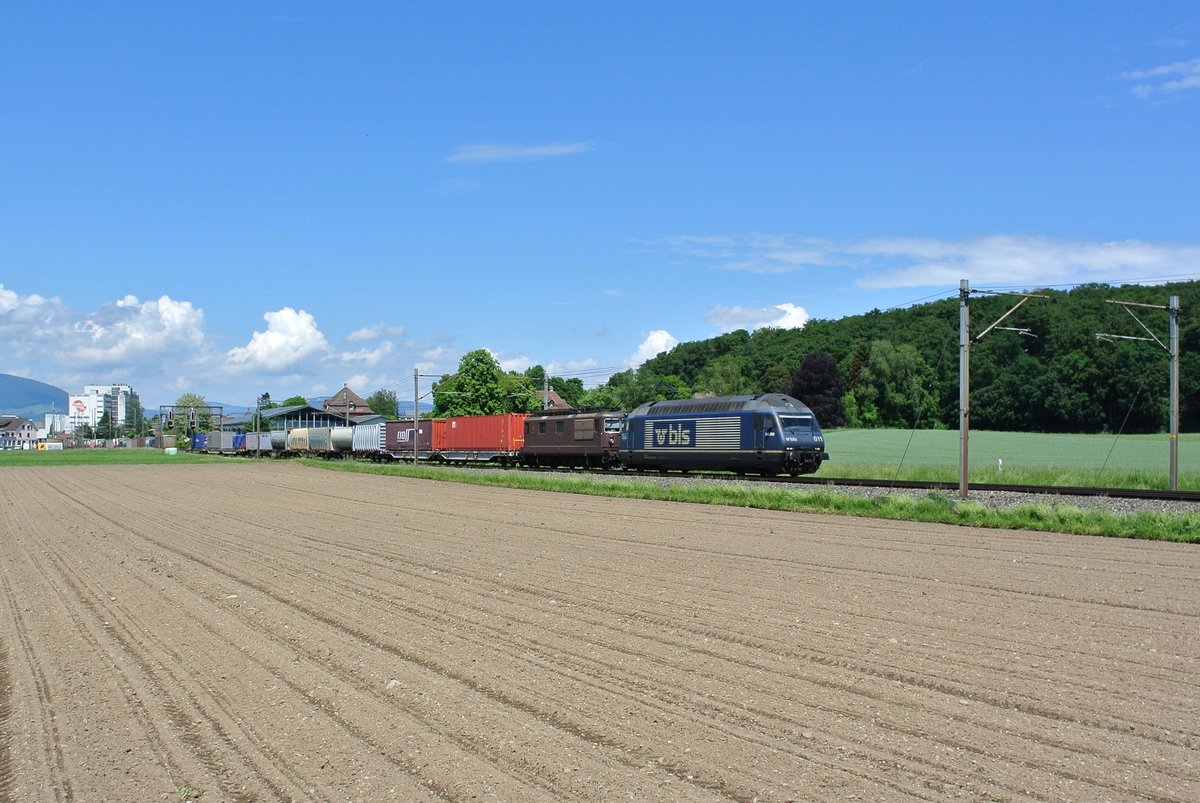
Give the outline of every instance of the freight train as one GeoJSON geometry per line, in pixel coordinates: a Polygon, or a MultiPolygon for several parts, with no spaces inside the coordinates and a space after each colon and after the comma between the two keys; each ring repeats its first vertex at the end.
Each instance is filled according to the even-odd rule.
{"type": "Polygon", "coordinates": [[[717,470],[767,475],[815,473],[827,458],[823,434],[810,408],[784,393],[650,402],[629,413],[573,410],[512,414],[394,421],[350,427],[314,427],[245,435],[223,432],[201,433],[192,446],[204,452],[238,455],[349,457],[379,461],[402,460],[553,467],[574,466],[666,471],[717,470]]]}

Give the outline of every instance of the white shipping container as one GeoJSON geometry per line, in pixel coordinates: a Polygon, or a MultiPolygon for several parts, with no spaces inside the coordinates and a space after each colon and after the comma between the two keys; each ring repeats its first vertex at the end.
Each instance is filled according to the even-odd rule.
{"type": "Polygon", "coordinates": [[[353,427],[353,452],[371,453],[384,451],[384,428],[382,424],[369,424],[353,427]]]}
{"type": "Polygon", "coordinates": [[[333,427],[330,431],[330,444],[333,451],[340,452],[347,452],[351,450],[353,438],[353,427],[333,427]]]}
{"type": "Polygon", "coordinates": [[[290,430],[287,434],[287,449],[290,451],[307,451],[309,447],[309,432],[308,428],[298,428],[290,430]]]}

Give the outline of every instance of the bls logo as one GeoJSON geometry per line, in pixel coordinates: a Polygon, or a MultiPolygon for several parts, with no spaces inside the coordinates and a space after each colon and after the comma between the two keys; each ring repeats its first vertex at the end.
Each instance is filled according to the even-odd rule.
{"type": "Polygon", "coordinates": [[[693,441],[693,433],[687,425],[680,423],[678,424],[669,424],[664,427],[655,427],[653,431],[655,445],[672,447],[691,446],[693,441]]]}

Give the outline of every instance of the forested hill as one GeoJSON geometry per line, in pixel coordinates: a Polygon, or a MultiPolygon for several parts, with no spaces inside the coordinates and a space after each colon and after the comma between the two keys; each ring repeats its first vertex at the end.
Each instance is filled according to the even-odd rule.
{"type": "Polygon", "coordinates": [[[38,381],[0,372],[0,414],[13,415],[38,419],[46,413],[54,412],[63,413],[67,412],[68,395],[66,390],[38,381]]]}
{"type": "MultiPolygon", "coordinates": [[[[1125,307],[1105,302],[1117,300],[1167,307],[1169,296],[1180,295],[1181,417],[1183,431],[1200,431],[1200,281],[1154,286],[1085,285],[1069,291],[1041,290],[1050,300],[1030,299],[1000,325],[1030,330],[1028,336],[999,327],[971,346],[971,426],[983,429],[1068,432],[1152,432],[1167,429],[1169,388],[1168,312],[1135,306],[1136,320],[1125,307]],[[1163,342],[1097,339],[1098,332],[1150,338],[1138,319],[1163,342]]],[[[613,393],[613,401],[626,402],[710,392],[720,394],[786,391],[812,405],[825,425],[838,426],[839,405],[848,424],[859,426],[958,427],[960,302],[957,297],[903,309],[871,312],[838,320],[813,320],[800,330],[737,331],[708,340],[681,344],[631,372],[615,375],[601,391],[613,393]]],[[[980,335],[1020,300],[1014,296],[974,294],[969,302],[972,337],[980,335]]]]}

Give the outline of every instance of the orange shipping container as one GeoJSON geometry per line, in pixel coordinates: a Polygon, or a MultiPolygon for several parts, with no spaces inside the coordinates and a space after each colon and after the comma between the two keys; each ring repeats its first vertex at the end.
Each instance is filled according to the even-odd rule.
{"type": "Polygon", "coordinates": [[[480,459],[489,459],[484,456],[511,455],[515,456],[523,446],[524,440],[523,426],[526,415],[521,413],[499,415],[454,417],[445,419],[444,440],[444,450],[453,453],[480,453],[480,459]]]}

